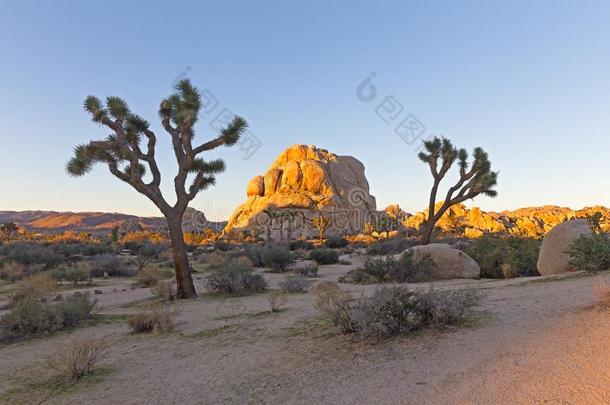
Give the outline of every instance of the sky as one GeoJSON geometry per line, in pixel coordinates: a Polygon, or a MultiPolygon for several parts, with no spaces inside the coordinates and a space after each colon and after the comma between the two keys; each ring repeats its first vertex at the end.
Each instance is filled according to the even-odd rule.
{"type": "Polygon", "coordinates": [[[92,122],[81,106],[87,95],[124,97],[133,111],[148,119],[159,138],[158,151],[165,193],[171,201],[175,164],[168,137],[163,134],[157,115],[160,100],[170,94],[176,81],[186,77],[214,100],[197,125],[198,140],[214,138],[213,119],[226,109],[248,119],[251,139],[260,140],[260,148],[221,148],[208,153],[205,158],[224,157],[228,169],[217,178],[217,185],[198,196],[191,204],[214,220],[225,219],[244,199],[248,179],[264,173],[280,152],[292,144],[316,145],[340,155],[352,155],[364,163],[370,187],[380,209],[394,202],[412,213],[425,207],[431,183],[430,171],[416,156],[422,138],[440,135],[469,150],[481,145],[489,154],[493,169],[499,171],[498,198],[479,197],[469,204],[496,211],[549,204],[576,207],[610,205],[610,2],[604,1],[419,1],[212,1],[107,1],[102,2],[1,0],[0,9],[0,210],[108,211],[150,216],[160,215],[152,203],[98,165],[92,173],[77,179],[66,176],[65,165],[75,145],[108,136],[108,130],[92,122]],[[395,128],[404,121],[414,126],[401,138],[395,128]]]}

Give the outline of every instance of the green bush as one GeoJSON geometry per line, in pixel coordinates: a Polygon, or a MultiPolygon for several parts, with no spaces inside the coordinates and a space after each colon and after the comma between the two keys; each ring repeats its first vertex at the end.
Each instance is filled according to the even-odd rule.
{"type": "Polygon", "coordinates": [[[339,262],[339,256],[337,252],[331,249],[325,248],[320,248],[311,251],[309,256],[310,260],[314,260],[321,265],[334,264],[339,262]]]}
{"type": "Polygon", "coordinates": [[[265,248],[261,246],[253,244],[243,244],[245,254],[251,262],[254,267],[264,267],[263,259],[263,255],[265,248]]]}
{"type": "Polygon", "coordinates": [[[282,272],[287,271],[288,266],[294,262],[294,257],[287,248],[279,246],[275,246],[273,247],[265,248],[262,254],[262,261],[265,267],[277,272],[282,272]]]}
{"type": "Polygon", "coordinates": [[[286,293],[294,293],[303,291],[309,287],[309,281],[304,278],[305,277],[299,276],[291,276],[280,282],[279,285],[282,291],[286,293]]]}
{"type": "Polygon", "coordinates": [[[432,290],[424,292],[411,291],[403,287],[382,287],[374,292],[370,297],[360,298],[353,306],[351,310],[351,317],[355,332],[364,337],[380,339],[401,335],[409,334],[417,330],[428,327],[438,327],[446,325],[455,325],[464,318],[479,301],[480,296],[471,290],[437,291],[432,290]]]}
{"type": "Polygon", "coordinates": [[[430,255],[426,255],[417,261],[414,257],[413,252],[405,252],[398,260],[390,256],[383,258],[368,258],[365,263],[364,268],[350,271],[344,279],[349,282],[364,284],[390,282],[394,283],[415,282],[420,282],[430,280],[430,275],[435,265],[430,255]]]}
{"type": "Polygon", "coordinates": [[[331,236],[326,239],[325,243],[326,247],[334,249],[338,248],[342,248],[348,245],[348,241],[344,238],[340,236],[331,236]]]}
{"type": "Polygon", "coordinates": [[[505,277],[502,267],[508,264],[514,271],[516,276],[532,276],[539,275],[537,268],[537,263],[540,247],[540,241],[528,238],[512,237],[503,237],[491,235],[485,235],[480,238],[473,240],[471,246],[467,249],[466,253],[478,263],[481,269],[481,278],[501,278],[505,277]]]}
{"type": "Polygon", "coordinates": [[[212,271],[207,277],[206,283],[209,290],[213,292],[232,294],[237,296],[249,293],[259,292],[263,291],[267,288],[267,284],[264,278],[261,274],[254,273],[252,269],[243,265],[239,260],[231,259],[227,261],[216,270],[212,271]]]}
{"type": "Polygon", "coordinates": [[[79,282],[90,282],[91,277],[89,268],[83,265],[74,267],[69,267],[64,265],[57,268],[51,271],[51,275],[55,280],[60,281],[64,281],[71,282],[75,284],[79,282]]]}
{"type": "Polygon", "coordinates": [[[606,234],[601,233],[588,236],[584,235],[574,241],[569,252],[570,258],[570,263],[578,269],[588,271],[602,271],[610,269],[610,237],[606,234]]]}
{"type": "Polygon", "coordinates": [[[54,304],[42,302],[32,298],[27,298],[18,302],[9,313],[0,318],[0,341],[11,341],[30,338],[36,336],[49,334],[64,328],[75,326],[81,321],[89,317],[95,305],[95,301],[91,301],[88,295],[78,293],[62,301],[54,304]]]}
{"type": "Polygon", "coordinates": [[[310,250],[314,248],[314,245],[310,242],[306,240],[302,239],[296,239],[298,240],[291,241],[290,244],[290,250],[310,250]]]}
{"type": "Polygon", "coordinates": [[[397,254],[401,253],[407,249],[417,244],[417,242],[406,239],[402,237],[396,237],[387,239],[379,240],[374,243],[366,250],[369,255],[384,255],[397,254]]]}
{"type": "Polygon", "coordinates": [[[91,269],[90,273],[91,277],[103,277],[106,275],[110,277],[132,276],[134,274],[134,270],[130,268],[122,257],[112,254],[102,254],[100,255],[96,255],[91,262],[91,269]]]}
{"type": "Polygon", "coordinates": [[[64,300],[54,304],[54,310],[62,320],[62,327],[72,327],[77,325],[81,321],[88,318],[96,305],[96,302],[91,300],[88,295],[88,294],[77,293],[68,297],[64,300]]]}

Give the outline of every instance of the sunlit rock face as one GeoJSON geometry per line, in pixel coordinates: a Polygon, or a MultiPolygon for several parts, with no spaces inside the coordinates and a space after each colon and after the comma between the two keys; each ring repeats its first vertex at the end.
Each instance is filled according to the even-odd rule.
{"type": "Polygon", "coordinates": [[[581,219],[577,219],[564,222],[556,226],[549,231],[544,238],[541,247],[537,264],[538,272],[542,275],[560,274],[576,270],[570,263],[570,257],[568,252],[576,239],[583,235],[591,235],[592,231],[587,220],[581,219]]]}
{"type": "Polygon", "coordinates": [[[271,165],[265,174],[254,176],[248,183],[246,189],[247,200],[236,209],[230,218],[225,230],[262,227],[268,225],[269,217],[264,210],[289,211],[295,213],[290,226],[294,228],[292,233],[292,237],[311,236],[316,232],[308,223],[308,219],[320,212],[333,217],[333,225],[328,234],[362,232],[367,212],[376,210],[376,200],[369,192],[369,185],[364,173],[366,167],[352,156],[340,156],[315,146],[294,145],[282,152],[271,165]]]}
{"type": "MultiPolygon", "coordinates": [[[[473,238],[479,237],[486,233],[499,233],[522,237],[541,238],[557,225],[569,220],[577,218],[584,218],[597,212],[602,212],[602,230],[610,232],[610,210],[604,206],[589,207],[578,210],[573,210],[569,208],[554,206],[523,208],[512,211],[494,212],[485,212],[476,207],[469,209],[462,204],[457,204],[449,209],[438,222],[437,226],[442,230],[450,232],[459,228],[463,231],[464,237],[473,238]]],[[[410,216],[401,222],[404,227],[417,229],[423,224],[427,217],[427,210],[410,216]]],[[[442,202],[437,204],[438,209],[442,202]]]]}

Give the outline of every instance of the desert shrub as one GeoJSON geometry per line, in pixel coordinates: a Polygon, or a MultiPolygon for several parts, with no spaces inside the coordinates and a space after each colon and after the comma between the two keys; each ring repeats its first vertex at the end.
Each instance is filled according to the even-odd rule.
{"type": "Polygon", "coordinates": [[[342,290],[334,284],[320,284],[314,291],[314,307],[319,311],[326,315],[335,326],[339,327],[344,334],[355,332],[355,326],[352,315],[352,296],[348,291],[342,290]]]}
{"type": "Polygon", "coordinates": [[[279,283],[281,290],[286,293],[295,293],[300,292],[308,288],[310,282],[303,277],[298,276],[296,277],[289,277],[279,283]]]}
{"type": "Polygon", "coordinates": [[[282,246],[273,246],[271,247],[265,248],[262,254],[262,261],[265,267],[269,268],[272,271],[278,272],[282,272],[286,271],[289,265],[294,262],[294,258],[288,249],[282,246]]]}
{"type": "Polygon", "coordinates": [[[12,283],[16,282],[16,281],[20,280],[27,275],[27,271],[26,267],[22,264],[15,261],[7,261],[0,270],[0,278],[4,279],[12,283]]]}
{"type": "Polygon", "coordinates": [[[206,283],[208,288],[213,292],[224,293],[235,295],[241,295],[256,292],[260,292],[266,289],[267,284],[264,278],[261,274],[254,273],[252,269],[246,266],[234,259],[229,259],[218,269],[210,273],[207,277],[206,283]]]}
{"type": "Polygon", "coordinates": [[[575,240],[569,252],[570,258],[570,263],[578,269],[588,271],[602,271],[610,269],[610,237],[606,234],[594,234],[589,236],[584,235],[575,240]]]}
{"type": "Polygon", "coordinates": [[[410,333],[415,330],[420,328],[423,322],[421,314],[418,310],[418,302],[416,293],[404,288],[392,287],[393,288],[385,287],[377,290],[369,297],[359,299],[354,306],[352,311],[353,321],[355,325],[354,329],[364,337],[385,338],[410,333]]]}
{"type": "Polygon", "coordinates": [[[280,311],[281,307],[287,300],[286,296],[282,293],[277,291],[272,291],[268,294],[267,299],[270,306],[270,312],[275,313],[280,311]]]}
{"type": "Polygon", "coordinates": [[[39,264],[43,265],[48,268],[50,268],[66,260],[66,257],[58,253],[52,245],[43,245],[39,243],[29,242],[18,242],[2,245],[0,247],[0,256],[3,256],[6,260],[16,262],[28,266],[39,264]]]}
{"type": "Polygon", "coordinates": [[[30,338],[30,337],[52,333],[63,328],[75,326],[79,322],[89,317],[96,303],[90,300],[88,295],[78,293],[62,301],[54,304],[44,303],[33,298],[29,297],[18,302],[9,313],[0,318],[0,341],[9,341],[30,338]]]}
{"type": "Polygon", "coordinates": [[[26,339],[35,336],[52,333],[62,328],[62,319],[52,306],[41,302],[32,298],[27,298],[18,302],[9,313],[0,318],[0,341],[11,341],[21,339],[26,339]]]}
{"type": "Polygon", "coordinates": [[[405,250],[417,244],[417,242],[406,239],[402,237],[396,237],[387,239],[379,240],[374,243],[366,250],[369,255],[386,255],[402,253],[405,250]]]}
{"type": "Polygon", "coordinates": [[[145,268],[147,266],[162,253],[169,249],[169,245],[165,243],[137,242],[128,242],[123,246],[131,251],[134,256],[131,261],[136,267],[138,272],[145,268]]]}
{"type": "Polygon", "coordinates": [[[343,237],[339,236],[332,236],[327,238],[325,242],[325,246],[332,249],[342,248],[348,245],[348,241],[343,237]]]}
{"type": "Polygon", "coordinates": [[[217,241],[215,241],[213,245],[215,249],[216,250],[225,252],[230,251],[233,249],[234,245],[228,242],[219,240],[217,241]]]}
{"type": "Polygon", "coordinates": [[[296,239],[298,240],[291,241],[290,244],[290,250],[310,250],[314,248],[314,245],[310,242],[306,240],[302,239],[296,239]]]}
{"type": "Polygon", "coordinates": [[[55,311],[61,319],[63,327],[72,327],[77,325],[81,321],[89,318],[96,304],[96,300],[91,300],[87,293],[83,294],[78,292],[53,305],[55,311]]]}
{"type": "Polygon", "coordinates": [[[137,282],[138,285],[144,287],[150,287],[156,285],[160,280],[164,280],[172,278],[174,274],[172,270],[167,268],[162,268],[148,265],[141,269],[136,275],[138,281],[137,282]]]}
{"type": "Polygon", "coordinates": [[[325,248],[320,248],[311,251],[309,255],[309,259],[316,261],[319,265],[333,264],[339,262],[339,256],[337,252],[331,249],[325,248]]]}
{"type": "Polygon", "coordinates": [[[251,262],[254,267],[264,267],[263,258],[263,253],[265,248],[261,246],[253,244],[244,244],[244,248],[245,254],[251,262]]]}
{"type": "Polygon", "coordinates": [[[422,282],[430,279],[430,275],[435,265],[430,255],[425,255],[419,259],[415,259],[413,252],[405,252],[398,260],[391,256],[383,258],[368,258],[365,263],[363,269],[359,269],[348,272],[345,280],[351,282],[364,284],[390,282],[396,283],[413,282],[422,282]]]}
{"type": "Polygon", "coordinates": [[[134,333],[145,333],[153,331],[154,327],[153,320],[149,313],[139,313],[133,315],[128,318],[128,324],[134,333]]]}
{"type": "Polygon", "coordinates": [[[436,327],[448,325],[457,325],[471,310],[475,306],[480,302],[481,296],[476,290],[471,289],[442,291],[432,289],[418,293],[418,309],[421,313],[426,326],[434,326],[436,327]]]}
{"type": "Polygon", "coordinates": [[[48,246],[57,254],[66,258],[74,256],[93,256],[95,255],[112,253],[113,249],[112,245],[99,243],[55,243],[48,246]]]}
{"type": "Polygon", "coordinates": [[[36,300],[41,300],[46,298],[56,287],[56,282],[48,273],[38,273],[27,277],[21,282],[14,293],[10,295],[11,302],[10,307],[21,301],[30,298],[36,300]]]}
{"type": "Polygon", "coordinates": [[[129,276],[133,275],[133,270],[129,268],[126,262],[122,257],[112,254],[101,254],[94,257],[91,263],[91,272],[90,270],[91,277],[102,277],[106,276],[113,277],[129,276]]]}
{"type": "Polygon", "coordinates": [[[606,280],[600,277],[594,282],[592,291],[594,298],[599,305],[607,307],[610,307],[610,283],[606,280]]]}
{"type": "Polygon", "coordinates": [[[481,271],[481,277],[494,278],[502,278],[507,276],[531,276],[538,275],[537,268],[537,262],[540,246],[540,241],[531,238],[509,237],[503,237],[492,235],[485,235],[472,241],[471,245],[465,252],[479,264],[481,271]]]}
{"type": "Polygon", "coordinates": [[[98,364],[107,354],[107,344],[99,340],[83,338],[73,340],[61,347],[57,358],[48,361],[48,366],[59,373],[62,377],[69,381],[76,381],[93,372],[98,364]]]}
{"type": "Polygon", "coordinates": [[[425,327],[436,327],[446,325],[456,325],[478,302],[478,296],[470,291],[454,291],[444,292],[431,290],[426,292],[411,291],[403,287],[382,287],[374,292],[370,297],[364,297],[360,299],[353,305],[352,314],[352,319],[355,331],[363,337],[380,339],[407,334],[425,327]]]}
{"type": "Polygon", "coordinates": [[[302,262],[297,265],[293,266],[293,270],[298,276],[305,277],[317,277],[319,269],[319,267],[317,263],[313,261],[306,262],[302,262]]]}
{"type": "Polygon", "coordinates": [[[128,324],[134,333],[144,333],[154,331],[165,333],[173,330],[175,314],[167,309],[163,310],[155,310],[151,312],[135,314],[128,319],[128,324]]]}
{"type": "Polygon", "coordinates": [[[77,284],[80,282],[91,282],[91,270],[88,264],[83,263],[76,266],[72,266],[62,265],[51,271],[51,274],[54,279],[58,281],[64,281],[71,282],[77,284]]]}
{"type": "Polygon", "coordinates": [[[155,296],[163,301],[174,301],[176,298],[176,294],[177,294],[175,282],[172,280],[159,280],[153,287],[152,291],[155,296]]]}

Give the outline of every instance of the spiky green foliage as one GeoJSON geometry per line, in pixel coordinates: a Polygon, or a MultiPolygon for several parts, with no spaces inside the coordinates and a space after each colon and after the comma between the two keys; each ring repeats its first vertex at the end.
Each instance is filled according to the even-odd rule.
{"type": "MultiPolygon", "coordinates": [[[[173,229],[178,228],[189,202],[194,199],[199,192],[215,184],[216,176],[225,170],[225,163],[219,159],[207,161],[199,156],[202,152],[214,149],[223,145],[230,146],[236,144],[247,127],[246,121],[238,115],[210,140],[197,146],[193,146],[194,130],[201,108],[201,97],[198,89],[186,78],[176,84],[175,93],[161,101],[159,112],[163,127],[171,135],[172,146],[178,166],[178,171],[173,181],[176,194],[176,202],[171,205],[166,201],[160,189],[161,175],[155,156],[157,139],[148,121],[132,112],[127,104],[122,98],[115,96],[107,97],[104,104],[98,97],[88,96],[83,104],[84,110],[90,114],[93,121],[109,129],[112,133],[104,139],[76,146],[72,157],[66,165],[67,173],[72,176],[81,176],[88,173],[98,163],[106,164],[112,174],[149,198],[167,218],[169,223],[175,225],[173,229]],[[190,185],[186,185],[190,175],[192,175],[190,185]]],[[[175,263],[179,296],[195,295],[185,250],[180,253],[181,263],[175,263]],[[180,285],[185,279],[189,286],[180,285]],[[188,294],[184,292],[186,287],[191,290],[188,294]]],[[[176,235],[177,245],[183,246],[182,235],[176,235]]]]}
{"type": "Polygon", "coordinates": [[[425,151],[420,152],[418,156],[424,162],[428,164],[434,180],[431,191],[425,232],[423,238],[423,243],[429,243],[434,225],[450,207],[468,199],[472,199],[481,194],[491,197],[497,196],[497,191],[493,189],[497,185],[498,172],[491,171],[491,163],[486,152],[480,147],[474,148],[472,164],[468,162],[468,154],[466,150],[455,148],[451,141],[445,138],[436,137],[424,142],[425,151]],[[459,168],[459,179],[448,191],[442,206],[436,212],[436,199],[439,185],[456,161],[459,168]]]}

